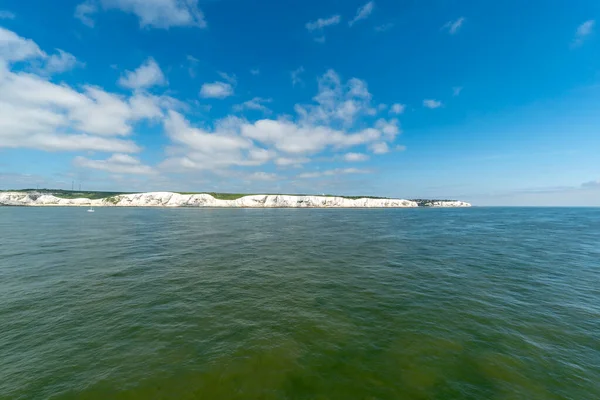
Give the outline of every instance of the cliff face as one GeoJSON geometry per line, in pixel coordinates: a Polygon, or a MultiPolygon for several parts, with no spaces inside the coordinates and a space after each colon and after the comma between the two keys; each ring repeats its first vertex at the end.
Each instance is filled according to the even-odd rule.
{"type": "MultiPolygon", "coordinates": [[[[259,195],[245,196],[235,200],[219,200],[208,194],[200,194],[186,195],[169,192],[156,192],[120,195],[103,199],[91,200],[86,198],[68,199],[59,198],[52,195],[20,192],[1,192],[0,197],[0,205],[39,206],[109,206],[132,207],[229,207],[252,208],[393,208],[418,207],[417,203],[409,200],[395,199],[373,199],[369,198],[349,199],[341,197],[309,196],[270,195],[259,195]]],[[[463,202],[433,202],[432,207],[464,207],[471,205],[463,202]]]]}

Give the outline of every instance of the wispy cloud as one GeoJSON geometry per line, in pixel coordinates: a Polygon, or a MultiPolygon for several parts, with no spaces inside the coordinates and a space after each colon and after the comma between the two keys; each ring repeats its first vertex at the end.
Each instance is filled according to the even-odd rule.
{"type": "Polygon", "coordinates": [[[92,16],[98,12],[98,3],[94,0],[89,0],[80,4],[76,7],[74,15],[76,19],[78,19],[85,25],[89,27],[95,27],[95,22],[92,16]]]}
{"type": "Polygon", "coordinates": [[[231,74],[231,75],[224,72],[219,71],[218,74],[221,78],[233,85],[236,85],[237,83],[237,78],[235,74],[231,74]]]}
{"type": "Polygon", "coordinates": [[[352,26],[357,22],[361,20],[365,19],[369,17],[373,11],[375,5],[374,1],[370,1],[358,9],[356,14],[354,18],[350,21],[349,22],[349,26],[352,26]]]}
{"type": "Polygon", "coordinates": [[[449,21],[445,24],[442,26],[442,30],[446,30],[452,35],[456,34],[458,31],[462,26],[465,21],[465,17],[461,17],[456,20],[450,21],[449,21]]]}
{"type": "Polygon", "coordinates": [[[196,75],[196,69],[198,65],[200,60],[192,55],[188,55],[187,54],[186,59],[188,63],[188,72],[190,76],[190,77],[194,78],[196,75]]]}
{"type": "Polygon", "coordinates": [[[291,75],[292,85],[295,86],[298,84],[303,83],[302,78],[301,80],[300,75],[304,72],[304,68],[305,67],[301,66],[295,70],[291,72],[291,75]]]}
{"type": "Polygon", "coordinates": [[[140,160],[127,154],[113,154],[110,158],[103,160],[94,160],[79,156],[74,159],[74,165],[80,167],[105,171],[120,174],[128,174],[143,175],[154,174],[155,172],[152,167],[142,164],[140,160]]]}
{"type": "Polygon", "coordinates": [[[279,177],[277,174],[260,171],[259,172],[255,172],[246,176],[246,179],[252,180],[263,181],[273,181],[278,179],[279,177]]]}
{"type": "Polygon", "coordinates": [[[271,110],[265,106],[265,103],[271,103],[272,99],[268,98],[254,97],[254,98],[245,102],[241,104],[234,105],[233,109],[236,111],[251,110],[261,111],[266,114],[271,113],[271,110]]]}
{"type": "Polygon", "coordinates": [[[131,0],[88,0],[76,6],[75,15],[82,23],[93,28],[94,24],[92,16],[100,11],[100,6],[105,10],[115,9],[127,13],[133,14],[137,16],[141,27],[151,27],[163,29],[180,26],[193,26],[201,28],[205,28],[207,25],[204,15],[198,7],[198,0],[153,0],[149,1],[131,0]]]}
{"type": "Polygon", "coordinates": [[[13,13],[9,11],[5,10],[0,10],[0,19],[15,19],[16,17],[17,16],[13,13]]]}
{"type": "Polygon", "coordinates": [[[255,76],[260,74],[260,69],[256,68],[252,69],[251,68],[250,72],[252,75],[256,75],[255,76]]]}
{"type": "Polygon", "coordinates": [[[217,81],[217,82],[203,84],[200,91],[200,96],[204,98],[211,98],[222,99],[233,95],[234,90],[231,84],[217,81]]]}
{"type": "Polygon", "coordinates": [[[315,21],[309,22],[305,25],[306,29],[310,32],[322,29],[328,26],[336,25],[340,23],[341,19],[340,15],[334,15],[326,19],[320,18],[315,21]]]}
{"type": "Polygon", "coordinates": [[[432,99],[425,99],[427,100],[423,100],[423,106],[427,108],[434,109],[441,107],[443,105],[441,101],[436,100],[432,99]]]}
{"type": "Polygon", "coordinates": [[[589,20],[579,25],[576,31],[575,37],[572,43],[573,47],[581,46],[586,39],[588,37],[594,32],[595,20],[589,20]]]}
{"type": "Polygon", "coordinates": [[[320,177],[341,175],[348,174],[364,174],[372,172],[366,169],[350,168],[338,168],[336,169],[327,170],[323,171],[319,171],[303,173],[298,175],[298,178],[305,179],[319,178],[320,177]]]}
{"type": "Polygon", "coordinates": [[[452,89],[453,93],[453,96],[459,96],[463,89],[463,87],[459,87],[461,86],[457,87],[453,87],[452,89]]]}
{"type": "Polygon", "coordinates": [[[389,30],[393,28],[395,24],[391,23],[386,23],[375,27],[374,26],[374,30],[377,32],[384,32],[389,30]]]}

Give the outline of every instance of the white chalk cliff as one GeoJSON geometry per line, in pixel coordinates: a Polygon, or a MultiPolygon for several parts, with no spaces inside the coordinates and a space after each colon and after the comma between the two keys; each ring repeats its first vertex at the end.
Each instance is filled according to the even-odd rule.
{"type": "MultiPolygon", "coordinates": [[[[155,192],[119,195],[102,199],[91,200],[87,198],[66,199],[47,194],[42,194],[23,192],[0,192],[0,205],[15,206],[87,206],[152,207],[228,207],[251,208],[394,208],[419,207],[418,202],[400,199],[377,199],[367,198],[351,199],[340,197],[318,196],[263,195],[251,195],[242,197],[235,200],[220,200],[208,194],[183,194],[168,192],[155,192]]],[[[427,205],[433,207],[471,207],[469,203],[457,201],[435,201],[427,205]]]]}

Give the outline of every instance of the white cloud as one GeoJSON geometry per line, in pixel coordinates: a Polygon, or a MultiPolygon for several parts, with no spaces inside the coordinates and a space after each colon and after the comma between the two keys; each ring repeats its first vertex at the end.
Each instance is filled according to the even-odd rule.
{"type": "Polygon", "coordinates": [[[354,18],[349,22],[349,26],[353,25],[357,22],[364,19],[368,18],[372,12],[375,4],[374,1],[370,1],[358,9],[356,14],[354,18]]]}
{"type": "Polygon", "coordinates": [[[301,66],[295,70],[291,72],[292,85],[294,86],[303,82],[300,76],[304,71],[304,68],[301,66]]]}
{"type": "Polygon", "coordinates": [[[119,79],[119,85],[133,90],[146,89],[158,85],[164,85],[167,83],[163,73],[159,66],[153,58],[149,58],[139,67],[133,71],[126,71],[124,76],[119,79]]]}
{"type": "Polygon", "coordinates": [[[367,154],[359,153],[354,153],[350,152],[352,153],[346,153],[344,156],[344,160],[350,162],[359,162],[366,161],[370,158],[367,154]]]}
{"type": "Polygon", "coordinates": [[[266,119],[257,121],[255,123],[242,125],[241,132],[243,136],[270,146],[284,153],[301,155],[318,153],[328,147],[339,149],[351,147],[377,140],[381,137],[381,132],[376,129],[369,128],[350,134],[324,126],[305,126],[283,120],[270,120],[266,119]]]}
{"type": "Polygon", "coordinates": [[[49,56],[46,52],[42,51],[34,41],[20,37],[15,33],[9,30],[0,27],[0,60],[7,62],[15,62],[28,60],[37,62],[35,69],[41,72],[49,74],[64,72],[75,67],[78,63],[75,56],[57,48],[58,53],[49,56]]]}
{"type": "Polygon", "coordinates": [[[398,115],[404,113],[405,109],[406,106],[404,104],[396,103],[392,105],[390,109],[390,113],[398,115]]]}
{"type": "Polygon", "coordinates": [[[326,19],[320,18],[315,21],[309,22],[305,25],[306,29],[310,32],[317,30],[320,30],[328,26],[336,25],[340,23],[341,19],[340,15],[334,15],[326,19]]]}
{"type": "Polygon", "coordinates": [[[272,111],[263,104],[267,103],[271,103],[272,99],[268,98],[254,97],[254,98],[245,102],[241,104],[234,105],[233,109],[236,111],[251,110],[261,111],[264,113],[269,113],[272,111]]]}
{"type": "Polygon", "coordinates": [[[237,83],[237,78],[234,74],[230,75],[224,72],[220,72],[219,70],[218,74],[220,77],[229,83],[233,85],[236,85],[237,83]]]}
{"type": "Polygon", "coordinates": [[[245,121],[236,117],[228,117],[216,122],[214,129],[210,130],[194,127],[180,114],[171,110],[164,121],[165,132],[174,144],[169,150],[169,156],[162,164],[163,168],[173,170],[183,170],[198,169],[215,170],[224,169],[231,166],[256,166],[261,165],[275,157],[275,152],[256,146],[253,141],[240,135],[240,127],[245,121]]]}
{"type": "Polygon", "coordinates": [[[169,150],[169,158],[163,164],[163,168],[176,169],[205,169],[218,170],[233,166],[251,166],[272,162],[278,166],[297,166],[310,161],[309,156],[328,150],[336,152],[362,145],[369,145],[375,143],[392,143],[400,132],[398,121],[394,119],[380,119],[371,127],[352,128],[360,116],[367,116],[371,109],[370,102],[371,96],[365,82],[355,78],[350,79],[344,84],[334,71],[330,70],[319,79],[319,92],[314,98],[315,104],[296,105],[296,119],[289,116],[272,119],[262,119],[252,122],[232,116],[216,121],[213,128],[193,127],[180,113],[170,112],[165,120],[165,130],[173,143],[169,150]]]}
{"type": "Polygon", "coordinates": [[[339,168],[337,169],[321,171],[303,173],[298,175],[298,178],[305,179],[309,179],[330,176],[342,175],[347,174],[365,174],[371,172],[365,169],[349,168],[339,168]]]}
{"type": "Polygon", "coordinates": [[[274,162],[277,166],[286,167],[291,166],[295,167],[299,167],[303,164],[310,162],[310,159],[305,157],[295,157],[297,158],[289,157],[279,157],[274,160],[274,162]]]}
{"type": "Polygon", "coordinates": [[[314,40],[315,42],[320,43],[325,43],[326,39],[325,36],[318,36],[320,37],[315,37],[314,40]]]}
{"type": "Polygon", "coordinates": [[[75,10],[74,16],[81,21],[81,22],[89,27],[94,27],[95,23],[91,16],[98,12],[98,3],[94,0],[89,0],[78,5],[75,10]]]}
{"type": "Polygon", "coordinates": [[[369,146],[369,149],[375,154],[384,154],[390,152],[389,147],[387,143],[383,142],[378,142],[380,143],[374,143],[369,146]]]}
{"type": "Polygon", "coordinates": [[[273,173],[261,172],[255,172],[245,177],[250,180],[267,181],[272,181],[278,179],[278,178],[277,174],[273,173]]]}
{"type": "Polygon", "coordinates": [[[192,26],[202,28],[207,26],[203,13],[198,7],[198,0],[89,0],[76,7],[75,16],[88,26],[93,26],[94,22],[90,17],[99,11],[99,5],[106,10],[116,9],[128,13],[133,14],[137,16],[141,27],[150,27],[166,29],[179,26],[192,26]]]}
{"type": "Polygon", "coordinates": [[[9,11],[5,10],[0,10],[0,19],[15,19],[16,17],[17,16],[13,13],[9,11]]]}
{"type": "Polygon", "coordinates": [[[341,124],[344,126],[350,126],[355,122],[357,118],[367,115],[373,115],[378,111],[371,104],[371,95],[368,89],[366,82],[356,78],[352,78],[344,84],[334,70],[328,70],[323,76],[318,79],[318,84],[319,92],[314,98],[316,105],[296,105],[296,111],[302,121],[310,123],[341,124]]]}
{"type": "Polygon", "coordinates": [[[387,23],[375,27],[374,30],[377,32],[384,32],[389,30],[393,28],[395,24],[391,23],[387,23]]]}
{"type": "MultiPolygon", "coordinates": [[[[53,151],[66,150],[91,150],[117,152],[136,152],[140,150],[136,144],[129,140],[117,139],[113,136],[125,136],[131,134],[134,123],[141,120],[159,118],[162,114],[162,107],[173,102],[168,98],[136,94],[128,98],[109,93],[97,87],[83,84],[81,90],[77,90],[65,84],[55,84],[49,81],[47,77],[21,71],[11,71],[11,63],[17,61],[36,62],[40,60],[45,61],[49,58],[33,41],[24,39],[11,32],[0,28],[0,147],[14,147],[34,148],[53,151]]],[[[50,63],[54,69],[60,69],[70,62],[62,62],[50,63]]]]}
{"type": "Polygon", "coordinates": [[[589,20],[579,25],[576,31],[575,38],[573,41],[572,46],[576,47],[582,45],[585,39],[593,33],[595,24],[595,20],[589,20]]]}
{"type": "Polygon", "coordinates": [[[40,49],[36,43],[29,39],[22,38],[15,33],[4,28],[0,27],[0,59],[9,62],[23,61],[23,60],[35,58],[45,58],[46,54],[40,49]]]}
{"type": "Polygon", "coordinates": [[[129,155],[117,153],[104,160],[94,160],[79,156],[74,159],[74,164],[79,167],[100,170],[118,174],[126,174],[145,175],[154,174],[155,172],[152,167],[142,164],[140,160],[129,155]]]}
{"type": "Polygon", "coordinates": [[[459,96],[463,89],[463,87],[454,87],[452,88],[453,92],[453,96],[459,96]]]}
{"type": "Polygon", "coordinates": [[[462,26],[465,20],[465,17],[461,17],[456,20],[452,21],[448,21],[447,23],[442,26],[442,30],[446,30],[452,35],[456,34],[458,31],[462,26]]]}
{"type": "Polygon", "coordinates": [[[232,85],[228,83],[222,82],[217,82],[211,83],[206,83],[202,85],[200,92],[200,96],[204,98],[213,98],[222,99],[233,95],[234,91],[232,85]]]}
{"type": "Polygon", "coordinates": [[[50,74],[61,73],[72,69],[79,64],[75,56],[62,50],[58,49],[58,54],[51,55],[46,62],[45,71],[50,74]]]}
{"type": "Polygon", "coordinates": [[[260,69],[256,68],[255,69],[251,69],[250,72],[253,75],[259,75],[260,73],[260,69]]]}
{"type": "Polygon", "coordinates": [[[440,101],[432,99],[425,99],[427,100],[423,100],[423,103],[424,107],[432,109],[434,109],[438,108],[442,106],[442,104],[440,101]]]}

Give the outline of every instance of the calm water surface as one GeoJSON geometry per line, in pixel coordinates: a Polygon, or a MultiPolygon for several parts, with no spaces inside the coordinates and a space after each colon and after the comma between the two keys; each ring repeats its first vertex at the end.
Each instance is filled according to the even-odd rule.
{"type": "Polygon", "coordinates": [[[99,209],[92,215],[83,208],[0,208],[0,399],[525,399],[600,399],[600,209],[505,209],[499,208],[395,210],[99,209]]]}

